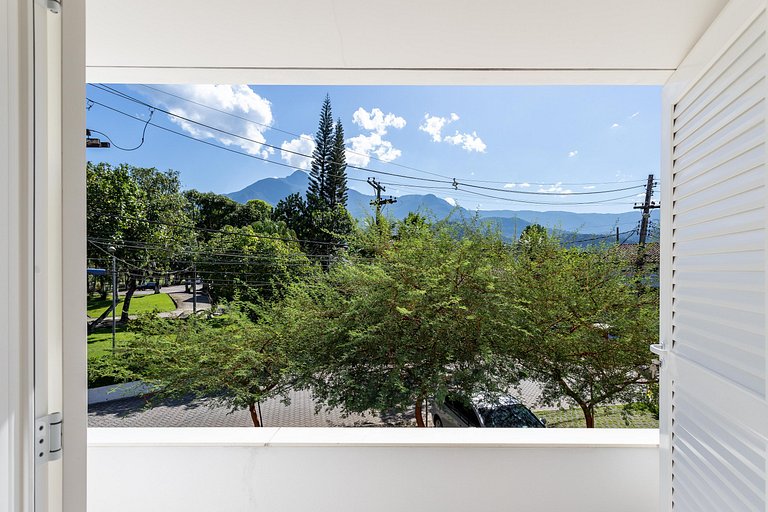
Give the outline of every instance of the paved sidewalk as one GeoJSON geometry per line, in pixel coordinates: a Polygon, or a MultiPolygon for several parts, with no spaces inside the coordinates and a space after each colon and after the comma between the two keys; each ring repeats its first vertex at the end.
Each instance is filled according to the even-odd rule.
{"type": "MultiPolygon", "coordinates": [[[[210,399],[165,400],[150,408],[142,397],[89,405],[88,427],[251,427],[252,423],[248,411],[244,410],[230,412],[228,408],[217,405],[210,399]]],[[[289,394],[290,404],[283,404],[280,399],[270,399],[260,405],[265,426],[278,427],[338,427],[361,426],[408,426],[416,424],[412,409],[403,414],[354,414],[345,418],[338,409],[329,411],[322,409],[315,414],[316,404],[309,391],[294,391],[289,394]]],[[[513,392],[530,408],[539,408],[534,404],[540,393],[540,387],[534,382],[527,381],[520,384],[520,393],[513,392]]]]}
{"type": "MultiPolygon", "coordinates": [[[[228,408],[216,405],[209,399],[166,400],[151,408],[146,407],[146,402],[142,397],[89,405],[88,427],[253,427],[248,410],[240,410],[231,413],[228,408]]],[[[278,399],[271,399],[261,404],[264,426],[271,427],[338,427],[361,426],[408,426],[415,423],[413,414],[371,415],[354,414],[344,419],[339,410],[328,411],[324,409],[315,414],[315,403],[308,391],[295,391],[289,394],[290,405],[285,405],[278,399]]]]}

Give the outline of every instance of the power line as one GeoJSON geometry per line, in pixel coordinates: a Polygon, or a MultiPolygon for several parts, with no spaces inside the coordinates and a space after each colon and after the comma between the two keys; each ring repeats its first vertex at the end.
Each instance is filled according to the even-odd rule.
{"type": "Polygon", "coordinates": [[[529,201],[518,199],[514,199],[496,196],[468,190],[464,189],[464,192],[483,197],[491,198],[504,201],[540,205],[561,205],[565,206],[574,205],[581,205],[604,204],[611,201],[636,197],[636,194],[634,194],[597,201],[579,202],[561,202],[557,203],[529,201]]]}
{"type": "MultiPolygon", "coordinates": [[[[576,203],[576,202],[567,203],[559,202],[537,202],[498,197],[467,190],[455,188],[464,185],[455,181],[451,182],[422,178],[414,177],[383,171],[352,166],[361,170],[365,169],[373,173],[377,173],[416,180],[442,183],[455,185],[451,187],[442,187],[439,189],[454,190],[463,190],[468,193],[484,197],[498,199],[504,201],[541,205],[549,205],[553,206],[568,205],[608,204],[608,202],[629,197],[634,197],[634,195],[630,196],[615,198],[610,198],[603,201],[587,202],[576,203]]],[[[149,123],[153,126],[188,139],[230,152],[238,154],[276,165],[298,170],[303,170],[301,168],[280,162],[275,161],[230,148],[218,145],[165,127],[154,123],[149,123]]],[[[88,99],[93,103],[138,121],[144,122],[144,120],[115,108],[91,99],[88,99]]],[[[543,193],[540,195],[554,195],[561,196],[564,194],[556,194],[543,193]]],[[[353,178],[347,178],[356,181],[363,181],[353,178]]],[[[411,185],[412,188],[417,188],[417,185],[411,185]]]]}
{"type": "MultiPolygon", "coordinates": [[[[247,137],[177,114],[110,88],[103,88],[97,85],[90,84],[99,89],[162,112],[166,114],[196,125],[249,142],[312,160],[313,156],[297,151],[286,149],[247,137]]],[[[560,196],[564,194],[558,192],[524,191],[494,188],[460,182],[454,178],[450,181],[417,177],[373,169],[349,164],[345,165],[349,168],[369,172],[379,173],[413,180],[447,184],[455,188],[461,185],[469,187],[514,194],[552,196],[560,196]]],[[[581,192],[572,192],[566,195],[591,195],[618,192],[641,187],[641,185],[609,190],[581,192]]],[[[265,158],[259,158],[260,160],[272,163],[285,165],[265,158]]],[[[101,106],[106,106],[91,99],[90,101],[101,106]]],[[[199,141],[200,139],[189,137],[199,141]]],[[[293,166],[284,165],[288,168],[293,166]]]]}
{"type": "Polygon", "coordinates": [[[118,145],[105,133],[100,131],[91,129],[87,130],[88,133],[93,132],[102,135],[107,138],[113,147],[123,151],[129,152],[137,150],[143,146],[145,139],[146,132],[154,113],[154,109],[150,109],[150,112],[147,120],[143,128],[140,143],[136,146],[132,148],[125,148],[118,145]]]}
{"type": "Polygon", "coordinates": [[[134,217],[130,217],[135,220],[146,223],[166,226],[171,227],[177,227],[185,229],[209,233],[216,233],[233,236],[242,236],[259,239],[280,241],[300,243],[308,243],[322,245],[330,245],[339,246],[343,245],[342,243],[316,240],[280,237],[250,233],[237,232],[193,226],[182,224],[156,221],[134,217]]]}
{"type": "MultiPolygon", "coordinates": [[[[172,249],[164,245],[153,244],[137,241],[115,241],[108,239],[102,239],[94,237],[89,237],[88,240],[93,243],[101,245],[113,245],[117,247],[123,247],[137,249],[165,251],[168,252],[179,252],[185,254],[230,257],[249,257],[272,256],[272,253],[246,252],[215,252],[208,250],[201,250],[197,248],[180,249],[177,247],[172,249]]],[[[310,254],[302,253],[293,255],[274,255],[277,257],[284,258],[288,260],[299,260],[303,258],[316,259],[332,259],[333,255],[310,254]]]]}
{"type": "MultiPolygon", "coordinates": [[[[200,106],[232,117],[288,135],[309,140],[314,140],[304,134],[300,134],[283,129],[223,110],[169,91],[145,84],[136,84],[145,88],[200,106]]],[[[452,179],[448,176],[415,167],[390,161],[386,161],[369,154],[357,152],[348,148],[344,148],[350,153],[361,156],[390,165],[448,179],[452,179]]],[[[623,181],[599,182],[588,182],[568,183],[560,182],[556,183],[526,182],[531,185],[568,185],[572,186],[585,185],[623,184],[637,182],[644,182],[644,180],[625,180],[623,181]]],[[[509,181],[484,180],[473,179],[464,179],[465,182],[500,184],[505,184],[509,181]]],[[[128,95],[104,84],[98,84],[110,90],[107,91],[122,96],[128,96],[128,95]]]]}
{"type": "MultiPolygon", "coordinates": [[[[311,137],[286,130],[242,116],[229,112],[214,107],[168,91],[144,84],[137,84],[144,87],[188,102],[250,123],[305,140],[314,140],[311,137]]],[[[355,151],[345,146],[345,150],[350,153],[368,158],[382,163],[399,167],[434,176],[450,179],[449,177],[440,174],[399,163],[384,160],[375,156],[355,151]]],[[[117,91],[110,87],[104,86],[116,93],[125,94],[117,91]]]]}

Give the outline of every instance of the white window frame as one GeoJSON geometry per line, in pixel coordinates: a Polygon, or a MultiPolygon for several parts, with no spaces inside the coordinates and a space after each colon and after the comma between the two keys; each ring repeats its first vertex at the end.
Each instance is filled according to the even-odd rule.
{"type": "MultiPolygon", "coordinates": [[[[65,417],[64,442],[66,453],[63,462],[61,506],[66,512],[86,509],[85,473],[87,408],[86,399],[86,361],[85,330],[82,314],[85,309],[84,294],[72,292],[83,288],[85,260],[85,153],[82,145],[85,126],[85,0],[67,0],[61,14],[61,46],[49,41],[45,46],[50,53],[60,51],[62,58],[60,94],[47,97],[47,101],[61,100],[60,148],[44,151],[60,151],[62,201],[54,203],[60,205],[60,262],[52,260],[56,255],[47,250],[50,283],[58,279],[56,290],[39,281],[35,285],[38,311],[42,307],[39,301],[49,293],[58,292],[61,308],[60,331],[52,333],[47,323],[45,352],[60,350],[63,371],[60,404],[65,417]],[[58,348],[49,344],[57,338],[62,341],[58,348]]],[[[30,502],[30,468],[20,461],[29,445],[28,431],[33,412],[28,402],[32,386],[29,376],[15,371],[13,361],[31,357],[31,318],[25,318],[22,303],[16,312],[0,298],[0,316],[7,310],[17,315],[13,318],[0,318],[4,339],[0,339],[0,374],[8,375],[11,384],[0,388],[0,420],[6,420],[14,413],[20,413],[9,431],[8,424],[0,424],[0,449],[12,451],[19,459],[20,473],[9,474],[6,466],[0,466],[0,501],[1,512],[24,509],[30,502]]],[[[688,85],[741,26],[741,14],[764,0],[732,0],[664,88],[662,148],[664,156],[671,154],[671,124],[670,107],[688,85]]],[[[0,127],[0,154],[7,154],[10,160],[0,162],[7,167],[31,165],[32,149],[21,138],[16,139],[7,131],[12,127],[30,128],[24,117],[25,77],[20,77],[21,88],[0,96],[9,100],[0,104],[0,114],[10,122],[0,127]],[[22,108],[13,111],[14,98],[22,108]]],[[[19,251],[0,259],[0,283],[23,288],[31,273],[12,273],[24,266],[24,250],[31,254],[31,248],[19,246],[19,251]]],[[[11,55],[25,55],[18,43],[16,28],[24,26],[17,22],[24,14],[13,9],[32,3],[21,0],[10,0],[0,5],[0,12],[8,22],[5,32],[11,55]]],[[[14,174],[2,172],[0,183],[9,210],[19,211],[25,196],[17,192],[22,185],[14,174]]],[[[350,82],[353,71],[339,70],[321,73],[298,70],[294,76],[302,81],[320,83],[323,76],[332,77],[327,82],[350,82]]],[[[669,233],[663,233],[661,283],[670,284],[671,253],[669,233]]],[[[401,71],[407,83],[429,82],[440,72],[421,71],[415,72],[401,71]]],[[[37,196],[35,217],[55,220],[56,215],[43,196],[37,196]]],[[[560,76],[563,84],[589,81],[594,75],[564,72],[560,76]]],[[[505,81],[491,71],[472,73],[471,82],[505,81]]],[[[467,81],[467,74],[442,72],[439,79],[445,83],[467,81]]],[[[373,70],[367,73],[370,82],[392,80],[392,72],[380,73],[373,70]]],[[[228,72],[227,81],[252,81],[245,70],[235,76],[228,72]]],[[[211,80],[205,76],[186,73],[186,82],[211,80]]],[[[662,315],[662,339],[668,339],[669,321],[662,315]]],[[[662,175],[667,178],[671,172],[671,160],[662,162],[662,175]]],[[[663,225],[669,225],[670,209],[662,206],[663,225]]],[[[669,296],[662,294],[662,313],[669,308],[669,296]]],[[[15,86],[9,80],[0,84],[0,93],[15,86]]],[[[664,196],[669,197],[669,179],[663,179],[664,196]]],[[[151,81],[151,73],[135,77],[139,81],[151,81]]],[[[667,498],[662,491],[661,509],[666,511],[667,498]]],[[[662,458],[662,472],[668,472],[668,459],[662,458]]],[[[57,510],[57,503],[50,502],[46,509],[57,510]]],[[[53,380],[45,384],[48,389],[56,387],[53,380]]],[[[0,69],[10,65],[0,58],[0,69]]],[[[662,396],[662,411],[669,398],[662,396]]],[[[19,218],[17,227],[30,220],[19,218]]],[[[669,416],[662,412],[662,425],[669,416]]],[[[30,301],[27,314],[34,310],[30,301]]],[[[42,176],[38,167],[35,178],[42,176]]],[[[21,236],[20,231],[8,234],[21,236]]],[[[662,435],[669,431],[662,426],[662,435]]],[[[37,234],[37,244],[43,243],[37,234]]]]}

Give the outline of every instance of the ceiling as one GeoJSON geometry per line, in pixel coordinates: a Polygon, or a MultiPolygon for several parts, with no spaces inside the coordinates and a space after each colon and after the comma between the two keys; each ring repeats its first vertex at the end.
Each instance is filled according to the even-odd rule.
{"type": "Polygon", "coordinates": [[[725,0],[255,0],[87,0],[87,80],[91,82],[181,82],[417,84],[493,84],[600,83],[663,84],[728,1],[725,0]]]}

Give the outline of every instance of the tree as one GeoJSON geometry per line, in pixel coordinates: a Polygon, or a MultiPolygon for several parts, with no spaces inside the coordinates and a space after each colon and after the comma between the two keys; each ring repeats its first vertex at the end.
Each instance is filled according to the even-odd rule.
{"type": "Polygon", "coordinates": [[[297,383],[311,388],[317,399],[329,407],[340,407],[346,412],[415,408],[417,426],[424,426],[423,406],[430,395],[441,399],[450,391],[498,393],[505,389],[513,370],[505,359],[494,356],[512,328],[518,307],[513,298],[497,291],[494,261],[504,249],[498,235],[475,227],[458,240],[455,226],[442,223],[435,226],[408,224],[400,226],[398,239],[364,252],[377,255],[372,261],[365,259],[335,266],[310,285],[298,284],[290,288],[279,315],[292,342],[291,357],[296,365],[297,383]]]}
{"type": "Polygon", "coordinates": [[[347,194],[346,163],[343,127],[339,118],[334,128],[332,116],[330,97],[326,96],[321,111],[319,127],[315,137],[315,146],[306,197],[306,222],[301,221],[308,226],[306,239],[312,243],[305,242],[304,248],[306,252],[324,259],[323,268],[327,270],[330,265],[330,258],[337,250],[343,241],[353,230],[354,222],[346,209],[347,194]]]}
{"type": "Polygon", "coordinates": [[[114,245],[121,272],[127,275],[127,288],[123,305],[122,322],[127,322],[131,299],[136,288],[138,279],[172,270],[172,261],[193,238],[194,233],[186,227],[189,223],[186,213],[186,201],[180,192],[181,186],[178,173],[171,170],[163,172],[153,168],[143,168],[122,164],[114,167],[106,163],[93,164],[89,162],[87,166],[87,211],[89,247],[88,257],[92,261],[111,266],[111,257],[105,250],[110,245],[114,245]]]}
{"type": "Polygon", "coordinates": [[[231,308],[227,315],[215,318],[191,317],[182,321],[170,321],[154,318],[143,318],[138,328],[142,334],[131,340],[126,353],[127,367],[142,368],[141,377],[147,382],[158,386],[160,397],[182,397],[192,395],[209,398],[212,404],[226,405],[233,410],[248,409],[254,426],[258,427],[264,424],[257,411],[257,404],[269,398],[278,396],[287,389],[286,370],[289,364],[280,335],[271,328],[268,322],[254,322],[236,308],[231,308]]]}
{"type": "Polygon", "coordinates": [[[327,201],[330,208],[333,209],[339,206],[346,208],[348,196],[348,189],[346,171],[346,152],[343,127],[340,119],[338,119],[335,127],[333,139],[333,146],[331,154],[331,161],[329,169],[327,192],[327,201]]]}
{"type": "Polygon", "coordinates": [[[279,222],[284,222],[295,234],[298,239],[305,240],[311,238],[312,234],[311,216],[308,210],[307,204],[299,193],[294,193],[280,200],[275,207],[272,213],[272,219],[279,222]]]}
{"type": "Polygon", "coordinates": [[[211,298],[215,301],[238,299],[249,302],[258,302],[264,299],[272,299],[280,296],[283,288],[288,282],[308,275],[313,272],[312,265],[297,243],[290,241],[295,236],[284,223],[268,219],[238,228],[227,226],[219,233],[214,233],[204,245],[196,262],[197,273],[201,276],[204,282],[208,282],[211,298]]]}
{"type": "Polygon", "coordinates": [[[328,190],[329,178],[332,168],[331,164],[334,150],[334,129],[330,98],[327,94],[321,109],[319,126],[315,138],[315,147],[309,175],[309,182],[306,197],[308,208],[312,211],[324,210],[330,206],[328,190]]]}
{"type": "Polygon", "coordinates": [[[204,230],[219,230],[225,226],[242,227],[269,218],[272,213],[272,207],[266,202],[259,200],[249,200],[246,204],[241,204],[226,196],[210,192],[203,193],[193,189],[184,192],[183,194],[187,202],[186,209],[189,217],[200,231],[200,240],[207,240],[211,235],[204,230]]]}
{"type": "Polygon", "coordinates": [[[639,399],[643,393],[643,386],[652,382],[651,371],[652,356],[647,347],[657,339],[658,325],[658,290],[637,285],[638,278],[618,252],[607,247],[564,248],[557,239],[542,234],[538,229],[523,234],[505,274],[505,292],[524,299],[526,306],[523,317],[527,335],[509,338],[509,354],[516,358],[529,377],[543,383],[543,402],[556,405],[563,398],[581,407],[587,428],[593,428],[596,405],[639,399]]]}

